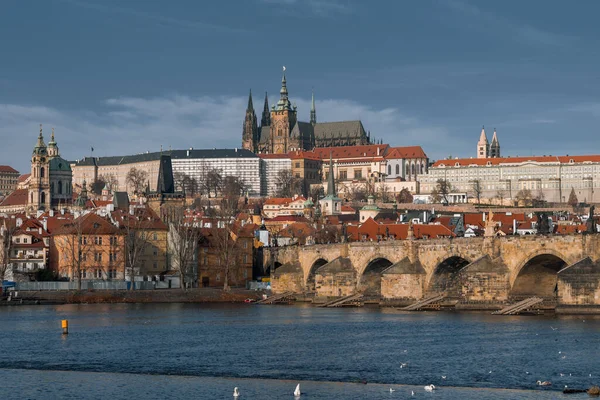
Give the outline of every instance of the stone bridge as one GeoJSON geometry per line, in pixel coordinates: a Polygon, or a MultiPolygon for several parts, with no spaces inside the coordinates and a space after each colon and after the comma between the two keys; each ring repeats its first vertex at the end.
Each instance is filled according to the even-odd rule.
{"type": "Polygon", "coordinates": [[[556,300],[563,305],[600,305],[600,266],[596,265],[600,258],[600,234],[574,235],[521,236],[488,237],[343,243],[326,245],[294,246],[265,249],[265,267],[271,270],[272,288],[275,293],[290,291],[298,293],[314,292],[317,297],[343,296],[357,292],[384,300],[418,300],[430,294],[442,292],[467,302],[503,302],[535,295],[556,300]]]}

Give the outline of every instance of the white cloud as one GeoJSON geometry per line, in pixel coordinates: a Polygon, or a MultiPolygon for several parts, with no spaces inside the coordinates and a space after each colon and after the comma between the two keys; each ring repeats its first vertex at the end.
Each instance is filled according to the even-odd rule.
{"type": "MultiPolygon", "coordinates": [[[[71,160],[89,156],[91,146],[96,156],[108,156],[134,154],[163,149],[208,148],[231,148],[240,146],[244,113],[247,103],[247,97],[193,97],[177,95],[168,97],[144,98],[124,97],[105,100],[104,111],[76,110],[60,110],[55,108],[35,105],[0,104],[0,137],[5,144],[0,151],[0,164],[10,164],[23,172],[28,170],[30,153],[36,141],[40,123],[44,123],[44,138],[48,142],[51,127],[55,127],[56,138],[64,158],[71,160]]],[[[362,119],[365,129],[371,131],[372,138],[379,139],[392,145],[421,145],[432,158],[444,157],[448,151],[459,151],[460,142],[450,137],[446,128],[425,123],[414,117],[405,115],[395,108],[377,109],[348,100],[328,99],[317,102],[317,117],[320,122],[362,119]]],[[[309,121],[310,99],[296,99],[300,121],[309,121]]]]}

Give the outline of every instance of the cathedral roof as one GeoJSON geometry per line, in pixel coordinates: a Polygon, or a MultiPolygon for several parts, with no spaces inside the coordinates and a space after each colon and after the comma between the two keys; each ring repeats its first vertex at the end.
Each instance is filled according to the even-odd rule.
{"type": "Polygon", "coordinates": [[[335,138],[340,136],[343,137],[355,137],[366,136],[366,133],[360,120],[353,121],[345,121],[335,122],[317,123],[314,127],[314,132],[315,138],[335,138]]]}

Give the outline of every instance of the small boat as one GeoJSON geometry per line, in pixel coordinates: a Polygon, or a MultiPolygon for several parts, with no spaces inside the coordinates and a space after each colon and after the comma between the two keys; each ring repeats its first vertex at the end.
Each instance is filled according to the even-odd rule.
{"type": "Polygon", "coordinates": [[[301,396],[300,385],[301,384],[298,384],[295,389],[294,392],[294,396],[297,397],[301,396]]]}
{"type": "Polygon", "coordinates": [[[251,298],[247,298],[243,301],[246,303],[250,303],[255,302],[255,300],[251,298]]]}

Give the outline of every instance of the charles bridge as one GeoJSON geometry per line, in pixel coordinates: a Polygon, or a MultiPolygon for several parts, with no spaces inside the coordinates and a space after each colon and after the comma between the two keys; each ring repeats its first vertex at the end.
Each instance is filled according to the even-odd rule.
{"type": "Polygon", "coordinates": [[[299,294],[311,293],[317,298],[340,297],[358,293],[381,302],[408,304],[440,292],[450,299],[463,304],[490,303],[505,303],[535,296],[546,299],[548,303],[560,306],[600,306],[600,234],[578,234],[571,235],[503,236],[415,240],[393,240],[377,242],[357,242],[322,245],[278,247],[265,251],[265,267],[272,268],[272,289],[274,293],[292,292],[299,294]]]}

